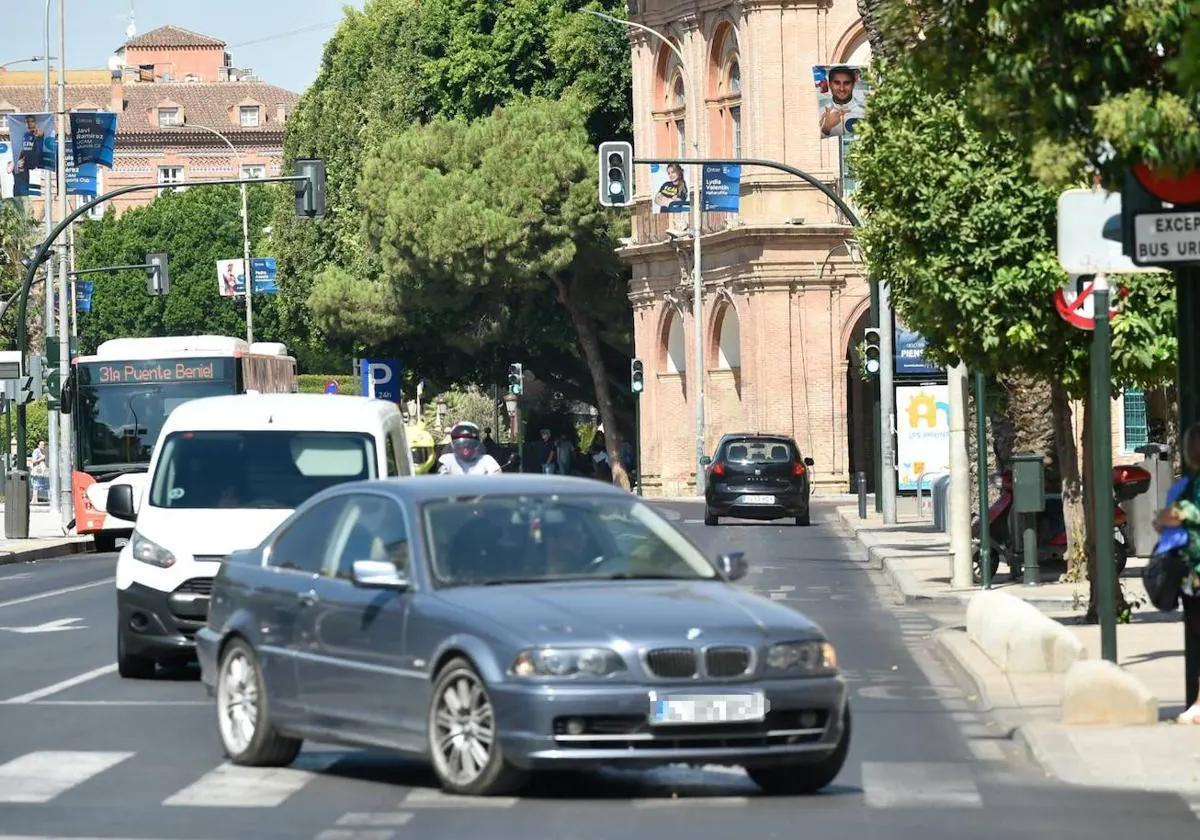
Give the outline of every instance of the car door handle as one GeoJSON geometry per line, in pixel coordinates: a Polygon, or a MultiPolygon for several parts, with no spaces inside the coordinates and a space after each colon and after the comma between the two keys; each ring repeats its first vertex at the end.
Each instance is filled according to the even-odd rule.
{"type": "Polygon", "coordinates": [[[298,595],[298,600],[302,606],[312,606],[318,603],[320,599],[315,590],[309,590],[298,595]]]}

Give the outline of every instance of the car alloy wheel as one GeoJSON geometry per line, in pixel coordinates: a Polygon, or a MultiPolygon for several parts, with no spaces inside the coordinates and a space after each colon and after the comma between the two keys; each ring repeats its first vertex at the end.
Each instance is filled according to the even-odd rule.
{"type": "Polygon", "coordinates": [[[457,787],[471,786],[488,768],[495,742],[495,722],[493,710],[487,694],[478,677],[467,670],[457,672],[444,686],[436,699],[432,724],[433,744],[433,758],[441,775],[457,787]]]}
{"type": "Polygon", "coordinates": [[[220,733],[225,746],[230,755],[240,755],[249,749],[257,731],[259,716],[259,694],[256,666],[241,648],[232,651],[223,661],[218,682],[218,710],[220,733]]]}

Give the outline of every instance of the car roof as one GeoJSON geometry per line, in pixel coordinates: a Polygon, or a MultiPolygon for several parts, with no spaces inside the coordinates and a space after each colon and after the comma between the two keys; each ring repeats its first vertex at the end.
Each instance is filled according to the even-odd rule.
{"type": "Polygon", "coordinates": [[[775,440],[783,442],[790,442],[795,443],[794,438],[787,435],[771,433],[749,432],[738,432],[736,433],[728,433],[722,436],[721,441],[724,442],[731,439],[740,438],[744,438],[770,440],[775,440]]]}
{"type": "Polygon", "coordinates": [[[302,431],[334,431],[371,432],[377,430],[380,424],[401,413],[394,403],[367,397],[318,394],[290,394],[244,394],[197,398],[180,404],[169,415],[163,431],[196,430],[216,430],[263,431],[275,429],[302,431]]]}
{"type": "Polygon", "coordinates": [[[630,499],[632,494],[613,484],[585,478],[536,474],[476,475],[395,477],[358,481],[338,485],[323,492],[322,496],[368,489],[384,491],[407,502],[416,503],[453,497],[489,494],[586,495],[630,499]]]}

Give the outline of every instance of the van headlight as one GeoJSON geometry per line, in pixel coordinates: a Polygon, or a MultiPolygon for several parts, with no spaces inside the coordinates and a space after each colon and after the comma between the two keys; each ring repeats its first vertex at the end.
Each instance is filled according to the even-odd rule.
{"type": "Polygon", "coordinates": [[[131,536],[129,544],[132,556],[139,561],[162,568],[169,568],[175,564],[176,559],[172,552],[164,547],[134,531],[131,536]]]}
{"type": "Polygon", "coordinates": [[[779,671],[798,672],[812,675],[821,674],[831,674],[837,672],[837,661],[836,652],[832,644],[826,641],[813,642],[786,643],[773,645],[767,652],[766,663],[769,668],[779,671]]]}

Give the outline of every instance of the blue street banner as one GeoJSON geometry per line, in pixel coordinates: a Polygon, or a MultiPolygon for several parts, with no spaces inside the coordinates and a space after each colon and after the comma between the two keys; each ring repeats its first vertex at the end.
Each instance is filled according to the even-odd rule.
{"type": "Polygon", "coordinates": [[[81,112],[70,114],[70,146],[73,151],[75,159],[80,165],[95,164],[112,169],[115,146],[117,114],[109,112],[81,112]]]}
{"type": "Polygon", "coordinates": [[[67,161],[66,170],[67,191],[68,195],[95,197],[99,192],[100,181],[99,166],[94,163],[85,163],[77,166],[72,144],[66,144],[67,161]]]}
{"type": "Polygon", "coordinates": [[[251,258],[251,270],[254,294],[278,294],[276,258],[271,257],[265,258],[251,258]]]}
{"type": "Polygon", "coordinates": [[[740,179],[741,169],[740,165],[713,164],[704,164],[704,182],[702,195],[704,211],[738,213],[740,204],[740,179]]]}
{"type": "Polygon", "coordinates": [[[928,344],[925,338],[905,325],[897,318],[895,322],[895,350],[894,373],[898,375],[943,375],[945,370],[924,359],[924,354],[928,344]]]}
{"type": "Polygon", "coordinates": [[[93,281],[77,281],[75,285],[76,287],[76,312],[90,312],[92,307],[93,281]]]}
{"type": "Polygon", "coordinates": [[[56,138],[53,114],[7,114],[11,159],[4,166],[12,177],[12,197],[40,196],[44,170],[52,170],[56,165],[56,138]]]}

